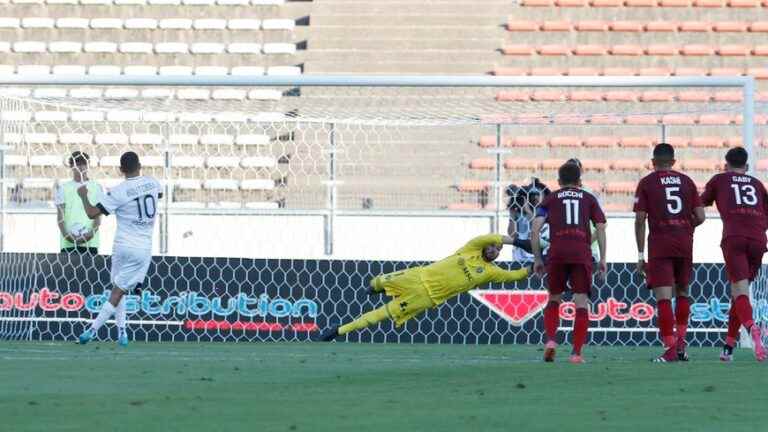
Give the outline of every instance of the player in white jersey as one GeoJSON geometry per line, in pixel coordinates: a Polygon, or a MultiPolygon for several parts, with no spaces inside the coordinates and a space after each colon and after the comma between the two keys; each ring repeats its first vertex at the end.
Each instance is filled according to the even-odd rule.
{"type": "Polygon", "coordinates": [[[151,261],[153,234],[159,199],[162,198],[162,186],[155,178],[140,175],[141,167],[137,153],[127,152],[120,157],[120,171],[125,175],[125,181],[101,196],[99,202],[93,205],[89,202],[86,187],[81,187],[78,191],[87,215],[92,219],[102,215],[116,214],[117,222],[117,229],[114,241],[111,273],[112,291],[109,301],[105,302],[90,328],[80,335],[79,340],[80,344],[85,344],[93,338],[101,326],[114,314],[118,330],[118,342],[122,347],[127,345],[125,293],[132,291],[144,281],[151,261]]]}

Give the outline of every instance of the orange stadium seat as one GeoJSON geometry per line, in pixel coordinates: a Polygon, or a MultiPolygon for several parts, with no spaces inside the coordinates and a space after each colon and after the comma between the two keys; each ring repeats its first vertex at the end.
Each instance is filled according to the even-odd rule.
{"type": "Polygon", "coordinates": [[[552,32],[570,32],[573,28],[571,21],[544,21],[541,26],[541,31],[552,32]]]}
{"type": "Polygon", "coordinates": [[[595,114],[590,117],[591,124],[596,125],[619,125],[624,123],[624,118],[618,115],[608,114],[595,114]]]}
{"type": "Polygon", "coordinates": [[[509,158],[504,161],[504,168],[508,170],[537,170],[541,168],[541,162],[537,160],[516,158],[509,158]]]}
{"type": "Polygon", "coordinates": [[[544,170],[557,170],[565,163],[565,159],[544,159],[541,163],[541,169],[544,170]]]}
{"type": "Polygon", "coordinates": [[[707,8],[721,8],[726,6],[725,0],[694,0],[692,4],[696,7],[707,8]]]}
{"type": "Polygon", "coordinates": [[[534,91],[530,98],[534,101],[556,102],[563,101],[567,100],[567,92],[563,90],[559,89],[539,89],[534,91]]]}
{"type": "Polygon", "coordinates": [[[674,94],[672,91],[660,90],[654,90],[650,91],[643,91],[640,96],[640,101],[645,102],[670,102],[674,101],[674,94]]]}
{"type": "Polygon", "coordinates": [[[637,159],[618,159],[613,161],[611,165],[612,169],[619,171],[645,171],[649,163],[647,160],[637,159]]]}
{"type": "Polygon", "coordinates": [[[523,68],[513,67],[495,67],[492,73],[497,76],[523,76],[527,75],[527,69],[523,68]]]}
{"type": "Polygon", "coordinates": [[[656,7],[657,5],[657,1],[655,0],[625,0],[625,6],[630,7],[656,7]]]}
{"type": "Polygon", "coordinates": [[[679,24],[679,32],[708,32],[712,29],[712,25],[710,23],[701,21],[684,21],[679,24]]]}
{"type": "Polygon", "coordinates": [[[586,0],[556,0],[555,2],[556,6],[561,7],[584,7],[588,5],[588,1],[586,0]]]}
{"type": "Polygon", "coordinates": [[[540,25],[538,22],[529,20],[514,20],[510,19],[507,23],[507,31],[524,32],[530,32],[539,31],[540,25]]]}
{"type": "Polygon", "coordinates": [[[580,137],[574,136],[557,136],[550,138],[549,143],[551,147],[567,147],[565,148],[582,147],[582,141],[580,137]]]}
{"type": "Polygon", "coordinates": [[[645,136],[629,136],[625,137],[622,137],[619,142],[619,147],[632,148],[648,148],[652,146],[656,143],[654,138],[645,136]]]}
{"type": "Polygon", "coordinates": [[[451,203],[447,205],[448,210],[481,210],[482,206],[478,203],[451,203]]]}
{"type": "Polygon", "coordinates": [[[704,114],[700,115],[698,119],[698,123],[702,125],[727,125],[731,124],[735,122],[735,117],[727,114],[718,114],[704,114]]]}
{"type": "Polygon", "coordinates": [[[490,170],[495,169],[496,165],[496,161],[492,158],[479,158],[471,161],[468,168],[475,170],[490,170]]]}
{"type": "Polygon", "coordinates": [[[595,193],[601,193],[603,190],[604,185],[603,182],[599,181],[592,181],[588,180],[582,182],[582,185],[586,188],[595,193]]]}
{"type": "Polygon", "coordinates": [[[636,189],[636,183],[623,181],[624,182],[610,182],[606,183],[605,188],[606,193],[622,194],[634,194],[636,189]]]}
{"type": "Polygon", "coordinates": [[[723,142],[722,138],[714,136],[699,136],[691,139],[690,144],[692,148],[718,148],[723,147],[723,142]]]}
{"type": "Polygon", "coordinates": [[[610,47],[608,52],[614,56],[640,56],[644,54],[644,49],[640,45],[630,44],[618,44],[610,47]]]}
{"type": "Polygon", "coordinates": [[[600,76],[600,71],[598,68],[590,67],[572,67],[567,69],[566,74],[569,76],[600,76]]]}
{"type": "Polygon", "coordinates": [[[668,68],[664,67],[644,67],[639,69],[638,75],[643,76],[668,76],[672,75],[672,70],[668,68]]]}
{"type": "Polygon", "coordinates": [[[751,54],[754,56],[768,56],[768,45],[759,45],[752,48],[751,54]]]}
{"type": "Polygon", "coordinates": [[[605,92],[604,97],[605,100],[611,102],[634,102],[638,101],[638,94],[636,91],[626,90],[613,90],[605,92]]]}
{"type": "Polygon", "coordinates": [[[659,123],[659,119],[658,116],[651,114],[641,115],[643,114],[637,114],[633,115],[629,115],[625,117],[625,123],[629,125],[654,125],[659,123]]]}
{"type": "MultiPolygon", "coordinates": [[[[497,136],[493,135],[485,135],[480,138],[478,145],[483,148],[491,148],[496,147],[497,136]]],[[[501,137],[502,146],[510,147],[512,142],[512,138],[508,137],[501,137]]]]}
{"type": "Polygon", "coordinates": [[[659,56],[673,56],[679,54],[679,49],[674,46],[667,44],[650,44],[645,50],[646,55],[659,56]]]}
{"type": "Polygon", "coordinates": [[[709,56],[714,54],[715,50],[713,47],[705,44],[685,44],[680,50],[680,54],[684,56],[709,56]]]}
{"type": "Polygon", "coordinates": [[[580,32],[605,32],[609,30],[609,25],[607,22],[600,20],[586,20],[575,23],[575,29],[580,32]]]}
{"type": "Polygon", "coordinates": [[[759,33],[763,33],[768,32],[768,21],[758,21],[751,23],[749,26],[749,30],[750,32],[759,33]]]}
{"type": "Polygon", "coordinates": [[[607,54],[607,50],[604,46],[595,44],[584,44],[580,45],[577,45],[572,51],[573,54],[577,56],[602,56],[607,54]]]}
{"type": "MultiPolygon", "coordinates": [[[[636,75],[636,71],[634,69],[625,67],[607,67],[603,69],[603,76],[632,76],[636,75]]],[[[641,52],[640,56],[642,54],[642,50],[641,52]]]]}
{"type": "Polygon", "coordinates": [[[741,102],[743,96],[741,91],[719,91],[714,93],[713,101],[718,102],[741,102]]]}
{"type": "Polygon", "coordinates": [[[745,45],[735,44],[729,44],[718,47],[716,51],[718,55],[723,56],[731,57],[738,56],[748,56],[750,53],[750,48],[745,45]]]}
{"type": "Polygon", "coordinates": [[[610,202],[602,204],[602,208],[604,212],[620,213],[631,212],[632,210],[632,205],[628,203],[616,202],[610,202]]]}
{"type": "Polygon", "coordinates": [[[522,0],[521,3],[522,6],[531,7],[550,7],[554,6],[554,4],[553,0],[522,0]]]}
{"type": "Polygon", "coordinates": [[[768,91],[759,91],[761,92],[756,92],[754,97],[756,101],[761,102],[768,102],[768,91]]]}
{"type": "Polygon", "coordinates": [[[741,136],[731,136],[726,139],[725,143],[726,147],[731,148],[743,145],[743,141],[741,136]]]}
{"type": "Polygon", "coordinates": [[[690,159],[688,160],[682,161],[681,166],[684,171],[714,171],[718,169],[720,165],[719,161],[715,159],[690,159]]]}
{"type": "Polygon", "coordinates": [[[623,0],[590,0],[589,4],[593,7],[597,8],[608,7],[622,7],[623,5],[623,0]]]}
{"type": "Polygon", "coordinates": [[[755,8],[760,7],[760,0],[727,0],[727,6],[733,8],[755,8]]]}
{"type": "Polygon", "coordinates": [[[577,102],[584,102],[603,101],[603,94],[601,91],[589,90],[575,90],[570,93],[569,100],[577,102]]]}
{"type": "Polygon", "coordinates": [[[516,101],[527,102],[531,100],[531,92],[527,90],[514,89],[516,90],[504,90],[499,92],[496,97],[496,100],[501,102],[510,101],[516,101]]]}
{"type": "Polygon", "coordinates": [[[723,21],[717,22],[712,27],[715,32],[724,33],[737,33],[746,32],[748,26],[746,22],[732,21],[723,21]]]}
{"type": "Polygon", "coordinates": [[[536,51],[543,56],[565,56],[569,55],[571,50],[568,46],[561,44],[547,44],[538,47],[536,51]]]}
{"type": "Polygon", "coordinates": [[[761,159],[760,161],[759,159],[756,166],[757,170],[763,171],[767,171],[768,169],[768,159],[761,159]]]}
{"type": "Polygon", "coordinates": [[[695,115],[681,114],[667,114],[661,117],[662,123],[666,125],[692,125],[696,124],[696,119],[695,115]]]}
{"type": "Polygon", "coordinates": [[[517,136],[512,138],[510,144],[513,147],[534,147],[539,148],[544,147],[548,144],[546,138],[539,136],[517,136]]]}
{"type": "Polygon", "coordinates": [[[737,76],[742,75],[742,71],[740,68],[726,67],[715,67],[710,69],[709,74],[711,76],[737,76]]]}
{"type": "Polygon", "coordinates": [[[532,55],[535,53],[535,49],[531,46],[526,44],[514,44],[512,45],[507,45],[502,48],[502,50],[505,55],[526,56],[532,55]]]}
{"type": "Polygon", "coordinates": [[[610,164],[608,161],[599,159],[586,159],[581,161],[583,169],[589,171],[593,171],[602,172],[606,171],[610,168],[610,164]]]}
{"type": "Polygon", "coordinates": [[[642,32],[644,29],[642,22],[632,21],[616,21],[609,24],[609,29],[614,32],[642,32]]]}
{"type": "Polygon", "coordinates": [[[684,102],[708,102],[711,100],[712,96],[710,92],[698,90],[690,90],[688,91],[682,91],[678,93],[677,97],[679,101],[684,102]]]}
{"type": "Polygon", "coordinates": [[[563,72],[561,69],[554,67],[532,67],[529,73],[532,76],[559,76],[563,74],[563,72]]]}
{"type": "Polygon", "coordinates": [[[584,147],[591,148],[610,148],[618,146],[618,138],[611,136],[591,136],[584,139],[584,147]]]}
{"type": "Polygon", "coordinates": [[[563,114],[556,114],[553,118],[553,123],[558,124],[566,124],[570,125],[579,124],[586,124],[589,119],[589,115],[574,113],[567,113],[563,114]]]}
{"type": "Polygon", "coordinates": [[[678,28],[678,23],[673,21],[653,21],[645,24],[644,28],[646,32],[676,32],[678,28]]]}
{"type": "Polygon", "coordinates": [[[690,143],[690,139],[686,137],[668,137],[667,139],[666,137],[666,142],[676,148],[684,148],[688,147],[690,143]]]}
{"type": "Polygon", "coordinates": [[[514,116],[514,121],[520,124],[546,124],[550,123],[550,116],[546,114],[538,113],[525,113],[514,116]]]}
{"type": "Polygon", "coordinates": [[[690,7],[692,3],[691,0],[660,0],[659,2],[659,6],[664,7],[690,7]]]}
{"type": "Polygon", "coordinates": [[[486,181],[474,180],[463,180],[456,188],[461,192],[478,192],[488,190],[490,186],[490,182],[486,181]]]}

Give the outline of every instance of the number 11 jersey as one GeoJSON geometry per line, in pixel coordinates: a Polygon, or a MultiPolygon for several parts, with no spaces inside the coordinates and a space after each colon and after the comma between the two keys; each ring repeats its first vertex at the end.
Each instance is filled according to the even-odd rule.
{"type": "Polygon", "coordinates": [[[544,217],[549,226],[550,232],[550,246],[547,259],[549,263],[579,264],[592,265],[591,242],[591,224],[606,223],[605,216],[596,198],[590,193],[580,188],[566,187],[549,194],[537,209],[537,216],[544,217]]]}
{"type": "Polygon", "coordinates": [[[647,213],[649,230],[648,239],[649,258],[684,257],[691,257],[693,252],[694,218],[694,209],[701,206],[700,198],[695,183],[685,174],[673,170],[653,171],[639,182],[636,192],[634,208],[635,212],[642,211],[647,213]]]}
{"type": "Polygon", "coordinates": [[[117,221],[117,228],[114,240],[114,248],[126,247],[136,249],[151,250],[159,199],[162,198],[162,186],[155,178],[147,176],[140,176],[127,179],[101,196],[100,200],[96,205],[104,215],[115,214],[117,221]]]}

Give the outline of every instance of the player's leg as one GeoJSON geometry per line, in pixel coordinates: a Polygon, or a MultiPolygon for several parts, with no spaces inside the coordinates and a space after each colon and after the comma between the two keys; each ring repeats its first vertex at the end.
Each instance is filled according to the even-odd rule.
{"type": "Polygon", "coordinates": [[[557,332],[560,322],[559,309],[562,298],[562,293],[565,291],[568,278],[567,268],[564,264],[554,263],[547,263],[547,287],[549,294],[548,302],[544,310],[544,322],[546,342],[545,341],[544,362],[553,362],[555,358],[557,343],[557,332]]]}
{"type": "Polygon", "coordinates": [[[753,347],[756,359],[761,362],[767,357],[762,343],[762,337],[760,327],[754,324],[753,311],[749,296],[749,289],[750,281],[756,277],[762,260],[764,246],[741,238],[729,238],[723,249],[728,276],[731,283],[731,308],[740,322],[750,334],[753,340],[753,347]]]}
{"type": "Polygon", "coordinates": [[[404,289],[420,281],[420,276],[421,267],[416,267],[379,275],[370,280],[367,295],[385,294],[391,297],[396,297],[402,294],[404,289]]]}
{"type": "Polygon", "coordinates": [[[96,335],[98,331],[103,325],[116,311],[117,307],[123,299],[124,291],[117,287],[113,287],[109,299],[102,306],[96,318],[92,322],[90,328],[81,334],[78,339],[80,344],[86,344],[96,335]]]}
{"type": "Polygon", "coordinates": [[[586,341],[588,332],[589,324],[588,305],[589,307],[589,293],[591,288],[592,276],[592,271],[591,266],[583,265],[571,265],[570,277],[571,285],[573,292],[573,300],[576,307],[573,334],[573,348],[569,362],[577,364],[583,363],[582,348],[586,341]]]}
{"type": "Polygon", "coordinates": [[[655,362],[668,362],[677,360],[676,346],[676,339],[674,335],[674,328],[675,320],[671,302],[674,291],[674,271],[673,260],[669,258],[653,258],[649,260],[647,268],[648,282],[649,287],[652,289],[657,302],[657,318],[660,338],[665,348],[664,354],[654,359],[655,362]]]}
{"type": "Polygon", "coordinates": [[[729,362],[733,360],[733,351],[736,344],[741,323],[737,316],[735,308],[731,307],[729,311],[729,317],[727,329],[727,336],[720,355],[720,361],[729,362]]]}
{"type": "Polygon", "coordinates": [[[115,313],[115,320],[118,331],[118,345],[124,347],[128,345],[128,338],[126,326],[127,317],[126,304],[126,296],[123,296],[120,301],[116,308],[115,313]]]}
{"type": "Polygon", "coordinates": [[[684,258],[678,258],[674,260],[675,284],[675,309],[674,313],[675,317],[676,349],[679,362],[689,360],[686,350],[687,346],[686,339],[690,313],[690,299],[688,289],[693,270],[692,259],[684,258]]]}

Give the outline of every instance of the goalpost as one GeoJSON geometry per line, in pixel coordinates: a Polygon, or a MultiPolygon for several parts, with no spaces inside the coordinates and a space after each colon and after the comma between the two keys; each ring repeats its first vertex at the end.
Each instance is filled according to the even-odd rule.
{"type": "MultiPolygon", "coordinates": [[[[63,164],[74,150],[90,155],[89,176],[107,189],[118,182],[117,159],[123,151],[134,150],[141,155],[145,171],[163,181],[167,196],[160,205],[153,264],[145,291],[131,298],[129,322],[135,338],[146,340],[306,340],[316,328],[348,319],[378,302],[362,295],[368,279],[376,274],[447,256],[471,236],[490,231],[505,232],[508,225],[507,186],[527,184],[533,176],[552,186],[557,164],[576,156],[584,161],[586,185],[604,195],[605,208],[618,217],[629,210],[632,190],[653,142],[670,141],[677,146],[684,169],[696,171],[699,179],[712,175],[727,145],[743,144],[755,163],[761,152],[755,142],[755,123],[764,124],[762,111],[755,115],[755,81],[749,77],[524,77],[301,76],[295,77],[119,76],[1,76],[0,89],[0,338],[71,339],[101,303],[109,286],[109,255],[115,221],[103,219],[99,256],[59,254],[59,237],[52,191],[74,174],[63,164]]],[[[462,297],[399,330],[386,326],[367,330],[349,340],[403,342],[538,343],[542,337],[540,281],[534,279],[520,291],[498,289],[462,297]]],[[[626,238],[610,238],[616,259],[594,305],[592,343],[642,344],[655,342],[648,294],[627,263],[626,238]]],[[[717,265],[697,266],[698,303],[727,302],[717,265]]],[[[708,319],[691,324],[694,344],[707,345],[719,340],[724,324],[712,307],[708,319]]],[[[506,252],[502,266],[519,264],[506,252]]],[[[568,327],[568,304],[561,312],[568,327]]]]}

